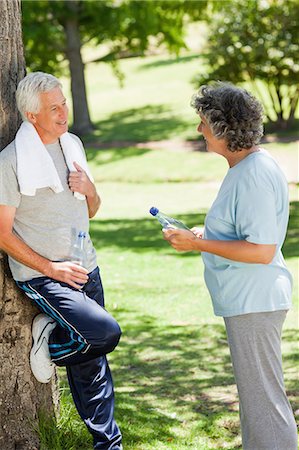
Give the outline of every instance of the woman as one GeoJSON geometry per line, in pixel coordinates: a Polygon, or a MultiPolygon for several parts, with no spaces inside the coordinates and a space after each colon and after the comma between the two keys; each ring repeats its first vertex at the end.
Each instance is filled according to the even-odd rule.
{"type": "Polygon", "coordinates": [[[297,450],[297,429],[291,408],[285,392],[281,358],[281,330],[287,311],[291,305],[292,278],[286,267],[281,250],[286,233],[288,220],[288,187],[286,179],[277,164],[269,154],[258,146],[263,133],[261,104],[245,90],[227,84],[219,83],[213,86],[203,86],[191,103],[202,119],[198,129],[206,140],[207,149],[225,157],[230,167],[219,191],[218,195],[206,217],[204,232],[195,227],[192,232],[183,230],[164,230],[164,237],[178,251],[201,251],[205,267],[205,280],[212,299],[215,314],[224,317],[235,378],[239,395],[243,450],[297,450]]]}

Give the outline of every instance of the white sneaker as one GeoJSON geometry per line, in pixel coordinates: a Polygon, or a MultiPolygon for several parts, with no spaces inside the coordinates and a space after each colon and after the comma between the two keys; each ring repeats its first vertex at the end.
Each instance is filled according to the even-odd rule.
{"type": "Polygon", "coordinates": [[[33,343],[32,348],[30,354],[30,361],[31,369],[35,377],[39,382],[44,383],[48,383],[50,380],[54,372],[54,363],[51,361],[48,344],[49,337],[52,331],[57,325],[55,321],[47,315],[43,314],[38,314],[34,319],[32,325],[32,333],[33,343]]]}

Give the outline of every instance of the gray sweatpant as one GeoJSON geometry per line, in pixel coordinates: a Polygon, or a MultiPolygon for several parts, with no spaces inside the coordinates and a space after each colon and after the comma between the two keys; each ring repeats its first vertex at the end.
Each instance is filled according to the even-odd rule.
{"type": "Polygon", "coordinates": [[[234,373],[239,395],[243,450],[297,450],[297,429],[292,410],[286,395],[283,378],[281,351],[281,334],[282,326],[286,316],[286,310],[262,313],[254,313],[224,318],[226,327],[234,373]]]}

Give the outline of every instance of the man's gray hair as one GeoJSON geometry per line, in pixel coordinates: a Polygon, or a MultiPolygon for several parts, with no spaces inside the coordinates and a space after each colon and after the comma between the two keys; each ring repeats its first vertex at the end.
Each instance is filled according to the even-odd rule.
{"type": "Polygon", "coordinates": [[[62,86],[59,80],[55,77],[53,75],[41,72],[32,72],[19,82],[16,93],[16,100],[18,109],[24,121],[28,120],[26,116],[26,112],[38,113],[40,109],[40,99],[39,97],[40,93],[50,91],[55,88],[59,87],[61,88],[62,86]]]}

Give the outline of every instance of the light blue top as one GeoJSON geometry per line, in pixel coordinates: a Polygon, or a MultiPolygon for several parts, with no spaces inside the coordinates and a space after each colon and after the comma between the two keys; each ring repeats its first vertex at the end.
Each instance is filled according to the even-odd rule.
{"type": "Polygon", "coordinates": [[[275,160],[264,149],[250,154],[235,166],[229,169],[219,191],[218,195],[206,217],[205,224],[204,239],[217,240],[245,240],[252,243],[261,244],[276,244],[276,252],[271,264],[258,264],[238,262],[208,253],[202,252],[205,268],[205,280],[212,299],[215,314],[220,316],[227,317],[243,314],[289,309],[291,302],[292,278],[286,266],[281,250],[286,234],[289,214],[288,191],[288,185],[284,175],[275,160]]]}

